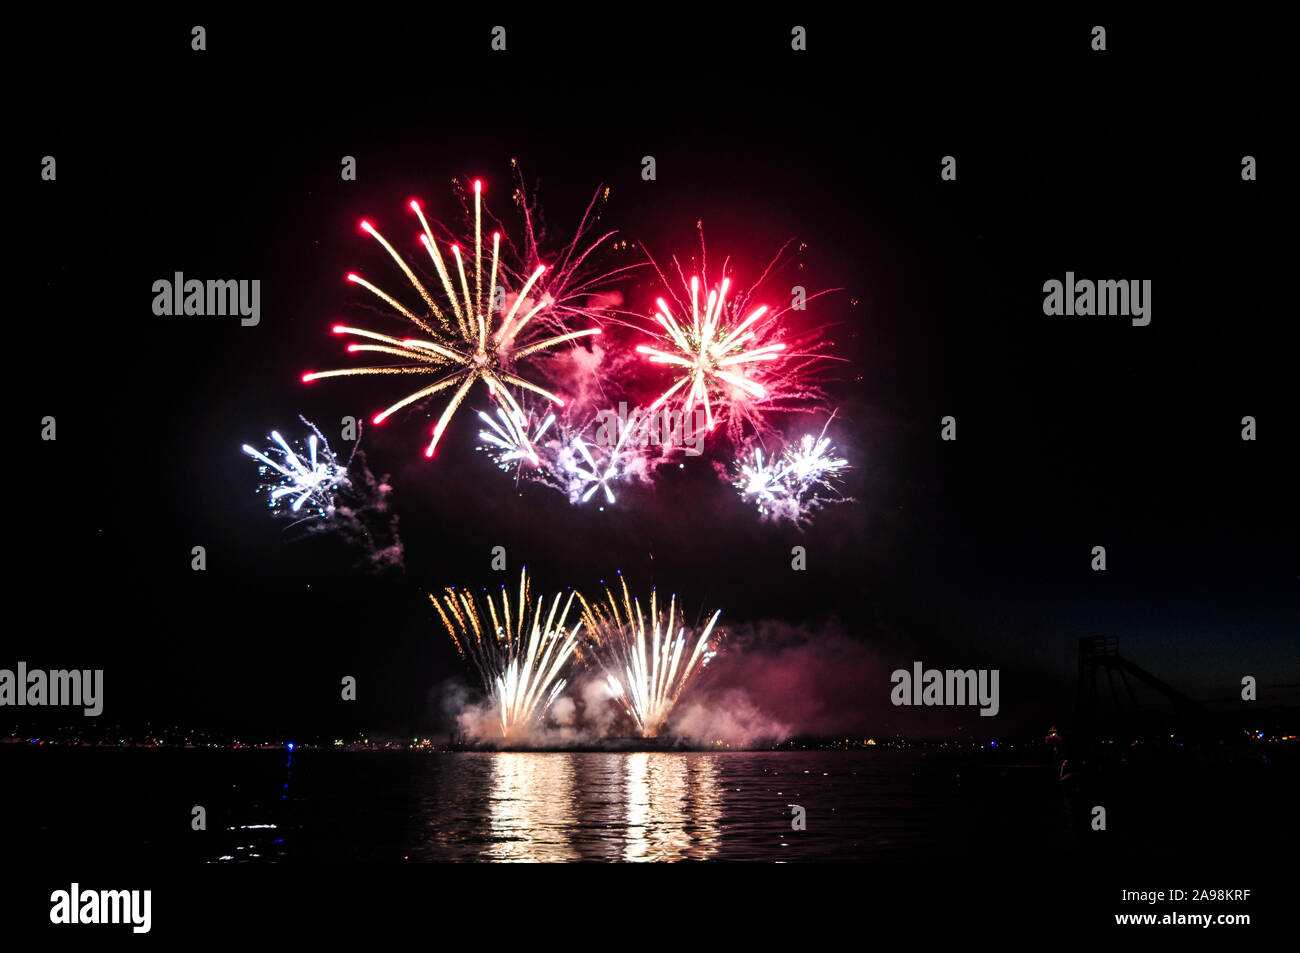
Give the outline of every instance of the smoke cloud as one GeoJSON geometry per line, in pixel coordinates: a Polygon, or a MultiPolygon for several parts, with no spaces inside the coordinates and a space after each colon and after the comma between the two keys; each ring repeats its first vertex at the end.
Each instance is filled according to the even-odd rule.
{"type": "MultiPolygon", "coordinates": [[[[898,713],[889,703],[889,666],[870,649],[833,624],[814,626],[769,620],[730,629],[719,654],[679,701],[663,737],[695,747],[726,745],[737,748],[773,745],[798,736],[860,736],[898,713]]],[[[544,724],[512,736],[511,745],[619,747],[632,743],[635,726],[610,690],[605,675],[595,669],[575,676],[548,712],[544,724]]],[[[458,696],[457,726],[468,739],[481,744],[501,744],[500,718],[494,706],[458,696]]]]}

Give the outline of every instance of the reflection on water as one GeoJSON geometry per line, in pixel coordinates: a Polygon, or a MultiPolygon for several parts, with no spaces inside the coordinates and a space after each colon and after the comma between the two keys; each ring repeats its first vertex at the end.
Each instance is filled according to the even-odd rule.
{"type": "Polygon", "coordinates": [[[480,856],[485,860],[538,862],[589,859],[630,861],[704,859],[714,855],[720,838],[721,798],[717,769],[708,755],[657,753],[608,754],[588,753],[502,753],[488,756],[485,798],[489,836],[480,856]]]}
{"type": "MultiPolygon", "coordinates": [[[[964,752],[918,751],[491,753],[293,751],[225,750],[55,748],[0,745],[0,777],[23,779],[4,793],[15,801],[4,847],[18,857],[59,857],[76,864],[117,857],[159,864],[504,861],[912,861],[969,868],[972,856],[1040,866],[1067,865],[1099,848],[1087,820],[1064,815],[1056,765],[973,763],[964,752]],[[177,822],[177,804],[206,807],[206,831],[177,822]],[[806,828],[793,829],[791,804],[805,808],[806,828]]],[[[1229,855],[1239,844],[1263,837],[1290,848],[1294,826],[1276,820],[1292,816],[1294,786],[1285,772],[1275,784],[1240,784],[1240,774],[1213,779],[1212,793],[1233,806],[1236,823],[1189,841],[1191,811],[1160,820],[1188,775],[1179,772],[1163,782],[1144,773],[1113,795],[1127,812],[1142,811],[1144,822],[1116,835],[1118,857],[1229,855]]]]}
{"type": "Polygon", "coordinates": [[[571,760],[563,755],[556,757],[527,753],[508,752],[495,755],[491,761],[490,786],[486,796],[489,807],[488,826],[492,836],[483,859],[502,861],[562,861],[578,859],[567,832],[576,812],[574,785],[574,767],[571,760]]]}
{"type": "Polygon", "coordinates": [[[714,854],[720,836],[721,798],[715,767],[707,756],[697,756],[639,752],[623,756],[625,786],[622,801],[626,839],[621,859],[629,861],[665,861],[685,859],[706,859],[714,854]]]}
{"type": "Polygon", "coordinates": [[[209,861],[490,861],[505,862],[758,860],[762,861],[902,858],[926,851],[957,850],[984,832],[1004,846],[1012,836],[1039,850],[1069,833],[1060,822],[1055,778],[1026,773],[988,790],[958,783],[960,769],[910,753],[792,752],[479,752],[412,754],[310,752],[292,760],[292,784],[284,760],[255,771],[262,759],[240,758],[238,770],[216,772],[212,801],[223,805],[218,837],[200,847],[209,861]],[[807,829],[792,829],[792,804],[806,809],[807,829]]]}

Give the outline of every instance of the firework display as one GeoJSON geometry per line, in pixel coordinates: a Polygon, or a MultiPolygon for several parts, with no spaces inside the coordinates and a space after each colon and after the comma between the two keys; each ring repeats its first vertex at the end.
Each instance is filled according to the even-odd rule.
{"type": "Polygon", "coordinates": [[[528,482],[563,493],[572,505],[599,504],[601,509],[616,502],[616,487],[645,481],[653,459],[661,454],[656,443],[648,439],[650,417],[638,410],[628,415],[607,414],[587,421],[581,426],[574,426],[567,410],[556,413],[536,408],[536,402],[523,401],[525,420],[521,425],[499,408],[495,417],[481,411],[479,417],[487,426],[479,432],[478,450],[486,453],[503,471],[513,474],[518,482],[528,482]]]}
{"type": "Polygon", "coordinates": [[[354,567],[368,574],[401,573],[404,569],[404,547],[397,529],[398,518],[387,501],[392,489],[386,477],[377,480],[367,466],[364,452],[360,450],[360,430],[347,461],[340,461],[319,429],[304,417],[299,418],[311,430],[305,444],[290,444],[277,430],[270,433],[272,444],[264,453],[246,444],[241,449],[258,462],[261,481],[256,492],[263,494],[274,517],[292,519],[286,531],[293,540],[316,536],[335,536],[349,546],[355,557],[354,567]]]}
{"type": "Polygon", "coordinates": [[[447,587],[443,597],[429,596],[461,656],[473,664],[498,720],[501,738],[507,740],[539,722],[565,686],[564,672],[572,656],[583,624],[579,619],[570,628],[568,619],[576,593],[556,594],[548,605],[543,596],[532,601],[526,568],[521,573],[513,609],[509,592],[504,585],[496,601],[486,597],[480,601],[462,591],[447,587]]]}
{"type": "Polygon", "coordinates": [[[578,434],[573,434],[566,443],[562,443],[556,457],[556,469],[572,503],[586,503],[600,490],[603,494],[604,500],[611,505],[617,502],[612,487],[619,482],[628,478],[635,460],[645,450],[640,440],[646,427],[642,417],[635,416],[628,418],[614,418],[612,433],[609,425],[597,426],[591,446],[578,434]]]}
{"type": "Polygon", "coordinates": [[[687,279],[678,259],[672,261],[684,292],[675,296],[663,272],[649,259],[670,297],[657,296],[654,316],[658,330],[654,346],[634,342],[648,332],[639,322],[613,322],[632,332],[631,337],[608,336],[607,349],[595,349],[587,367],[593,379],[579,384],[580,397],[559,411],[529,409],[527,420],[556,419],[547,439],[524,442],[507,425],[494,439],[516,448],[530,466],[513,468],[516,476],[564,493],[574,506],[596,501],[601,509],[618,503],[617,485],[652,484],[661,465],[704,454],[706,442],[720,454],[730,448],[743,459],[732,466],[730,480],[744,479],[743,492],[755,499],[764,518],[778,512],[804,524],[818,507],[833,498],[822,493],[846,463],[827,456],[828,444],[815,442],[765,462],[761,450],[744,451],[768,440],[782,441],[776,418],[782,414],[815,412],[826,405],[818,379],[817,364],[832,357],[821,352],[831,345],[817,332],[797,334],[785,320],[796,305],[776,310],[758,301],[759,290],[785,259],[785,247],[771,260],[754,287],[738,291],[723,261],[721,282],[710,290],[704,282],[705,253],[701,233],[700,272],[687,279]],[[660,368],[673,372],[666,388],[660,368]]]}
{"type": "Polygon", "coordinates": [[[826,434],[829,420],[819,435],[805,434],[794,447],[787,448],[781,456],[765,455],[761,447],[756,447],[732,465],[733,484],[743,498],[755,504],[763,518],[788,520],[796,524],[804,524],[816,510],[831,502],[847,502],[846,498],[839,495],[838,486],[843,470],[848,467],[848,460],[839,456],[826,434]]]}
{"type": "Polygon", "coordinates": [[[785,470],[787,477],[801,494],[819,486],[832,489],[833,483],[842,469],[848,465],[846,459],[834,456],[835,451],[824,431],[817,437],[805,433],[797,447],[786,451],[785,470]]]}
{"type": "Polygon", "coordinates": [[[483,261],[481,182],[475,179],[472,285],[466,275],[466,263],[458,243],[448,246],[458,280],[455,284],[419,202],[409,203],[423,229],[421,239],[438,276],[444,297],[441,307],[401,255],[367,220],[360,226],[380,243],[424,301],[425,314],[416,314],[392,296],[354,273],[347,279],[367,289],[423,333],[423,337],[397,337],[339,324],[332,331],[373,343],[351,343],[349,353],[378,353],[401,359],[402,364],[304,373],[304,383],[333,376],[398,375],[436,376],[435,382],[413,391],[375,415],[372,422],[380,424],[397,410],[447,391],[452,393],[435,425],[425,455],[431,458],[450,420],[474,384],[482,380],[489,394],[503,403],[518,425],[526,418],[510,387],[537,393],[559,407],[564,399],[520,375],[519,363],[531,356],[577,339],[602,333],[598,327],[541,336],[531,334],[530,321],[555,303],[549,295],[535,289],[547,266],[539,264],[511,296],[497,282],[507,277],[500,264],[502,233],[493,232],[489,272],[485,282],[483,261]]]}
{"type": "MultiPolygon", "coordinates": [[[[440,399],[425,456],[433,456],[459,408],[479,381],[491,404],[478,410],[477,450],[516,482],[556,490],[574,506],[615,507],[630,487],[652,485],[665,463],[685,468],[690,457],[708,455],[712,466],[767,518],[804,524],[820,506],[835,500],[846,462],[825,432],[784,439],[782,416],[826,409],[820,367],[833,343],[795,317],[814,298],[797,285],[787,303],[768,281],[788,261],[784,245],[749,287],[738,283],[729,258],[710,273],[700,228],[700,249],[687,268],[674,256],[669,278],[643,249],[644,261],[600,272],[598,258],[629,243],[608,243],[614,231],[587,236],[610,190],[597,190],[572,240],[543,263],[541,217],[515,168],[517,183],[511,198],[523,225],[512,229],[485,209],[481,180],[459,189],[469,225],[459,233],[427,218],[421,204],[412,200],[427,275],[411,264],[368,220],[360,224],[393,261],[410,288],[405,301],[355,273],[347,275],[409,327],[389,334],[339,322],[332,332],[350,339],[348,353],[384,357],[371,366],[304,373],[304,383],[331,377],[413,375],[427,379],[371,418],[378,425],[400,410],[440,399]],[[624,312],[618,278],[642,265],[653,268],[652,309],[639,300],[624,312]]],[[[699,625],[688,626],[675,595],[664,606],[653,590],[645,605],[632,597],[625,580],[596,603],[575,592],[536,598],[525,570],[516,589],[479,597],[451,588],[429,597],[461,656],[473,665],[487,698],[488,727],[475,735],[515,742],[571,719],[572,701],[556,715],[574,659],[597,667],[605,690],[644,738],[666,733],[675,706],[718,651],[720,610],[699,625]]],[[[329,517],[350,480],[317,433],[297,451],[274,434],[279,451],[248,451],[262,462],[272,506],[329,517]]]]}
{"type": "Polygon", "coordinates": [[[317,428],[304,418],[299,418],[311,429],[306,448],[291,446],[278,431],[272,430],[270,436],[273,443],[264,453],[245,443],[242,447],[244,452],[259,462],[259,473],[262,479],[257,491],[266,495],[268,506],[276,516],[299,519],[328,518],[334,516],[338,491],[349,484],[348,463],[340,463],[317,428]]]}
{"type": "Polygon", "coordinates": [[[1254,9],[1200,18],[1016,15],[874,17],[869,31],[815,10],[529,7],[525,17],[495,8],[201,11],[82,24],[49,2],[23,17],[12,45],[46,68],[11,96],[18,255],[17,355],[12,548],[21,572],[0,663],[0,775],[15,935],[63,926],[72,938],[227,932],[250,945],[347,927],[378,945],[408,922],[424,943],[582,937],[709,945],[865,933],[921,946],[948,923],[967,945],[982,935],[1120,935],[1143,923],[1267,937],[1289,911],[1268,878],[1299,845],[1300,713],[1292,364],[1278,215],[1287,159],[1278,142],[1285,32],[1254,9]],[[545,868],[502,888],[441,864],[700,863],[864,865],[803,890],[693,882],[569,891],[545,868]],[[529,876],[539,877],[568,916],[528,918],[529,876]],[[278,865],[272,875],[209,875],[211,864],[278,865]],[[373,875],[375,865],[440,865],[427,877],[373,875]],[[863,890],[871,868],[910,871],[863,890]]]}
{"type": "Polygon", "coordinates": [[[757,502],[760,513],[766,513],[770,505],[787,496],[788,488],[784,480],[784,469],[779,459],[769,456],[765,462],[762,447],[753,449],[750,459],[742,458],[738,465],[739,477],[733,484],[740,490],[742,495],[757,502]]]}
{"type": "Polygon", "coordinates": [[[656,738],[663,731],[678,700],[694,678],[709,664],[716,652],[716,640],[712,638],[721,610],[715,611],[701,630],[689,631],[675,596],[671,597],[666,613],[661,612],[657,591],[652,589],[647,613],[631,594],[620,572],[621,600],[606,587],[604,602],[592,604],[583,599],[583,617],[592,654],[603,671],[612,696],[620,702],[643,738],[656,738]]]}
{"type": "Polygon", "coordinates": [[[758,346],[748,346],[760,340],[761,327],[750,331],[769,309],[765,306],[758,306],[743,320],[733,324],[725,318],[728,309],[727,296],[731,280],[724,278],[719,288],[709,291],[706,306],[701,316],[699,298],[700,282],[697,276],[690,278],[691,324],[683,328],[674,318],[672,310],[662,297],[657,299],[658,310],[654,316],[666,333],[665,349],[640,345],[637,351],[648,356],[650,361],[679,368],[676,381],[650,406],[652,410],[683,390],[682,413],[689,416],[697,403],[703,405],[709,431],[715,427],[714,405],[724,402],[725,385],[731,385],[734,399],[745,399],[735,389],[759,400],[768,394],[763,386],[747,375],[747,364],[775,360],[786,344],[779,342],[758,346]]]}
{"type": "Polygon", "coordinates": [[[541,262],[541,216],[512,160],[517,182],[511,198],[522,220],[518,244],[509,239],[510,229],[483,206],[481,180],[472,180],[472,200],[462,189],[470,235],[459,241],[449,229],[430,221],[417,201],[409,203],[422,228],[419,238],[436,279],[423,278],[368,220],[361,223],[398,267],[422,304],[411,306],[355,273],[347,275],[412,327],[410,333],[382,333],[339,322],[333,333],[351,338],[348,353],[387,356],[392,361],[380,365],[304,373],[304,383],[331,377],[413,375],[433,378],[372,416],[377,425],[404,408],[445,397],[424,454],[433,456],[460,405],[480,380],[494,406],[479,412],[478,448],[518,485],[532,484],[558,491],[574,506],[592,505],[602,510],[620,502],[619,486],[652,485],[661,466],[703,454],[706,439],[720,474],[739,456],[728,478],[757,503],[761,516],[779,514],[803,523],[828,497],[822,496],[838,468],[817,441],[783,459],[765,460],[755,445],[782,437],[779,416],[825,409],[819,367],[832,357],[820,328],[797,328],[789,316],[826,291],[809,295],[799,286],[787,305],[764,287],[789,258],[784,245],[748,289],[736,284],[727,258],[716,275],[709,277],[701,225],[700,250],[690,274],[672,257],[673,282],[646,252],[644,261],[600,271],[596,254],[629,245],[609,240],[616,232],[589,235],[610,190],[597,189],[572,239],[555,254],[550,268],[541,262]],[[659,277],[651,328],[645,325],[642,310],[620,311],[619,278],[644,265],[659,277]],[[498,225],[485,248],[484,218],[498,225]],[[603,345],[596,343],[602,324],[613,325],[603,345]]]}
{"type": "Polygon", "coordinates": [[[738,288],[731,275],[730,258],[724,259],[716,285],[708,279],[707,258],[701,226],[698,270],[689,277],[678,258],[672,257],[673,282],[651,258],[651,264],[669,297],[657,296],[652,314],[655,325],[642,331],[654,337],[654,345],[638,344],[635,351],[651,364],[671,369],[668,387],[661,389],[649,409],[677,405],[685,418],[702,409],[704,427],[711,433],[718,428],[733,446],[740,446],[750,435],[764,437],[774,434],[773,414],[814,412],[824,408],[826,396],[819,381],[820,365],[835,358],[825,352],[832,346],[819,329],[797,332],[788,324],[788,316],[827,292],[792,297],[789,305],[777,306],[778,298],[766,289],[770,278],[787,263],[788,244],[782,247],[750,288],[738,288]]]}
{"type": "Polygon", "coordinates": [[[529,438],[528,431],[528,418],[520,422],[498,406],[495,420],[489,414],[479,411],[478,416],[489,428],[479,432],[480,449],[488,453],[501,470],[517,471],[525,462],[536,468],[540,463],[537,449],[543,437],[555,421],[555,414],[546,414],[529,438]]]}

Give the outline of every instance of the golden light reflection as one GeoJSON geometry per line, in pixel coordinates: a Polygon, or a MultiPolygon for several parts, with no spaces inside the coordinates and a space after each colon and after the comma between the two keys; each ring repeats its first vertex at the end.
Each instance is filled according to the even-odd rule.
{"type": "Polygon", "coordinates": [[[574,767],[571,754],[505,752],[492,755],[488,803],[488,825],[491,836],[485,851],[485,859],[500,861],[533,862],[573,861],[581,858],[571,839],[571,830],[577,811],[574,801],[574,767]]]}
{"type": "Polygon", "coordinates": [[[715,760],[706,755],[639,752],[624,756],[624,789],[622,802],[626,809],[625,844],[621,859],[628,861],[666,861],[706,859],[715,853],[720,839],[721,795],[715,760]]]}
{"type": "Polygon", "coordinates": [[[706,860],[717,852],[721,843],[722,793],[718,756],[698,753],[639,752],[635,753],[494,753],[486,780],[488,841],[483,850],[483,860],[542,862],[581,860],[628,861],[706,860]]]}

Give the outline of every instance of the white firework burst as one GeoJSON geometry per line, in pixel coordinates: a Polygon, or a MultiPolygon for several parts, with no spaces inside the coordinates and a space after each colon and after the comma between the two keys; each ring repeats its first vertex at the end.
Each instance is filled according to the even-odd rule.
{"type": "Polygon", "coordinates": [[[611,486],[618,477],[617,460],[615,454],[602,454],[601,463],[597,462],[580,436],[575,436],[571,443],[571,449],[566,468],[569,474],[569,488],[571,502],[587,503],[597,491],[603,489],[606,502],[612,504],[616,501],[611,486]],[[572,455],[575,449],[577,458],[572,455]]]}
{"type": "Polygon", "coordinates": [[[755,448],[749,460],[742,459],[738,466],[739,476],[733,482],[743,497],[755,500],[760,513],[766,514],[770,506],[777,501],[789,497],[789,488],[784,479],[784,472],[781,462],[774,458],[764,459],[762,448],[755,448]]]}
{"type": "Polygon", "coordinates": [[[849,462],[845,459],[835,456],[837,452],[824,431],[817,438],[809,434],[803,436],[798,446],[785,452],[784,465],[784,477],[794,485],[801,494],[818,484],[829,489],[849,462]]]}
{"type": "Polygon", "coordinates": [[[304,519],[333,517],[337,491],[349,484],[348,463],[340,463],[317,428],[302,418],[312,432],[308,437],[306,449],[300,444],[292,447],[278,431],[271,431],[272,446],[264,453],[244,443],[242,450],[258,461],[262,481],[257,491],[266,494],[269,507],[276,516],[304,519]]]}
{"type": "Polygon", "coordinates": [[[640,438],[647,426],[646,418],[639,414],[628,416],[610,415],[611,420],[598,426],[593,443],[599,461],[579,434],[575,434],[561,448],[557,457],[558,468],[563,472],[571,503],[586,503],[600,490],[606,503],[612,505],[617,501],[612,486],[628,478],[631,464],[638,454],[640,438]],[[612,433],[609,423],[614,423],[615,427],[612,433]]]}
{"type": "Polygon", "coordinates": [[[805,434],[795,446],[787,449],[779,457],[774,454],[765,459],[762,448],[757,446],[748,456],[743,457],[732,466],[733,483],[743,498],[756,504],[759,514],[766,519],[788,520],[798,525],[806,524],[813,513],[828,503],[848,501],[837,492],[842,472],[848,465],[847,459],[841,457],[826,434],[829,420],[819,435],[805,434]]]}
{"type": "Polygon", "coordinates": [[[480,445],[478,449],[488,453],[500,469],[507,472],[516,471],[526,462],[535,468],[541,464],[539,453],[542,438],[554,423],[556,418],[554,414],[548,414],[543,417],[530,438],[528,434],[527,421],[521,423],[499,406],[496,421],[487,413],[480,411],[478,415],[488,428],[479,432],[480,445]]]}

